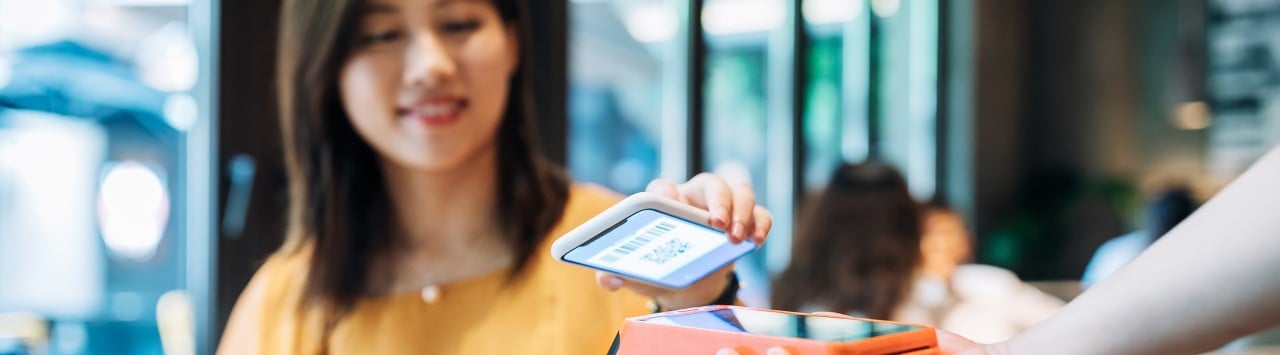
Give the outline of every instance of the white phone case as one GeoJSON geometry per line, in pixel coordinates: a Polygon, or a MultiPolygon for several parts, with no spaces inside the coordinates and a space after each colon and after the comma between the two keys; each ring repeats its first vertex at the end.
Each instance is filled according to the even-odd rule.
{"type": "Polygon", "coordinates": [[[709,217],[708,212],[654,193],[646,192],[639,192],[628,197],[560,237],[554,242],[551,248],[552,257],[564,263],[563,257],[572,250],[588,241],[637,212],[646,209],[652,209],[691,221],[709,227],[709,217]]]}

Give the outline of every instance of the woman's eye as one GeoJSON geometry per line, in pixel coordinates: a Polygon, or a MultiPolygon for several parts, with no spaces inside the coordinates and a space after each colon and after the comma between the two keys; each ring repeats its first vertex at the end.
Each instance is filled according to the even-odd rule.
{"type": "Polygon", "coordinates": [[[456,21],[443,23],[441,27],[443,32],[447,34],[462,34],[471,32],[479,28],[480,24],[478,21],[456,21]]]}
{"type": "Polygon", "coordinates": [[[361,45],[370,45],[395,41],[402,37],[402,33],[399,31],[386,31],[382,32],[379,32],[361,35],[357,42],[361,45]]]}

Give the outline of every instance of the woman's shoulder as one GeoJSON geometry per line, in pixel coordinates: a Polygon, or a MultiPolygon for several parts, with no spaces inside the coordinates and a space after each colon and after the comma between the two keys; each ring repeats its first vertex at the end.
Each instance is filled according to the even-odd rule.
{"type": "Polygon", "coordinates": [[[574,183],[570,189],[568,202],[561,225],[568,224],[575,226],[600,213],[623,199],[623,195],[601,186],[587,183],[574,183]]]}
{"type": "Polygon", "coordinates": [[[240,297],[240,303],[248,303],[257,304],[267,307],[278,307],[288,305],[297,305],[301,300],[311,257],[312,249],[307,243],[296,247],[287,246],[273,253],[255,273],[240,297]]]}
{"type": "Polygon", "coordinates": [[[620,201],[624,196],[605,187],[596,184],[588,183],[572,183],[570,190],[570,202],[571,208],[576,202],[581,207],[606,208],[620,201]]]}
{"type": "Polygon", "coordinates": [[[542,249],[549,249],[554,240],[599,214],[621,200],[623,196],[599,185],[583,183],[573,183],[570,188],[566,205],[559,221],[554,227],[545,234],[542,249]]]}
{"type": "Polygon", "coordinates": [[[1017,292],[1019,288],[1024,284],[1016,274],[1009,270],[994,266],[977,264],[966,264],[957,266],[952,275],[951,288],[961,297],[968,300],[989,300],[994,301],[1004,299],[1017,292]]]}
{"type": "Polygon", "coordinates": [[[301,288],[311,261],[312,247],[308,241],[294,245],[287,245],[271,254],[255,274],[255,278],[260,276],[271,280],[273,285],[283,288],[301,288]]]}
{"type": "Polygon", "coordinates": [[[300,317],[303,289],[312,248],[302,245],[296,248],[286,247],[272,254],[257,271],[239,296],[225,330],[219,349],[220,353],[285,352],[296,352],[297,346],[308,343],[297,340],[307,339],[306,334],[314,333],[314,329],[303,327],[310,323],[300,317]]]}
{"type": "Polygon", "coordinates": [[[1001,304],[1011,307],[1015,304],[1027,302],[1044,305],[1038,308],[1050,308],[1055,309],[1063,304],[1063,301],[1038,289],[1034,286],[1024,282],[1012,271],[995,266],[974,264],[960,265],[954,272],[951,287],[963,301],[972,303],[1001,304]]]}

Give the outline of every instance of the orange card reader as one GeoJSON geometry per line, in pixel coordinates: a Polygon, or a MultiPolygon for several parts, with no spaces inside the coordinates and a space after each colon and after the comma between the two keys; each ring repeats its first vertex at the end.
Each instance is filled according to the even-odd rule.
{"type": "Polygon", "coordinates": [[[780,347],[793,355],[808,354],[859,354],[872,355],[895,354],[940,354],[934,329],[927,326],[858,318],[759,309],[735,306],[706,306],[630,318],[625,321],[620,332],[618,355],[664,354],[688,354],[711,355],[722,349],[732,349],[742,355],[764,355],[769,348],[780,347]]]}

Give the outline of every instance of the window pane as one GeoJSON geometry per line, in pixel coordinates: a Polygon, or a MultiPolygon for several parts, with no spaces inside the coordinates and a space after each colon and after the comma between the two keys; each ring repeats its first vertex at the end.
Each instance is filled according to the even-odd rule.
{"type": "Polygon", "coordinates": [[[877,123],[879,141],[874,143],[883,157],[903,171],[915,196],[925,200],[932,196],[936,185],[936,136],[937,48],[937,1],[872,1],[871,53],[878,80],[872,81],[873,98],[878,106],[877,115],[871,118],[877,123]]]}
{"type": "Polygon", "coordinates": [[[909,180],[913,194],[922,199],[930,198],[935,190],[936,162],[937,1],[869,1],[805,0],[802,7],[808,36],[804,135],[806,144],[805,189],[812,191],[824,186],[833,166],[842,161],[861,162],[873,153],[900,168],[909,180]]]}
{"type": "Polygon", "coordinates": [[[0,286],[0,353],[162,353],[161,334],[190,338],[194,310],[185,293],[187,282],[187,243],[195,236],[186,235],[187,143],[188,134],[204,112],[194,95],[199,75],[197,50],[188,26],[189,1],[0,0],[0,129],[0,286]],[[36,329],[37,333],[5,334],[12,329],[36,329]]]}
{"type": "Polygon", "coordinates": [[[779,271],[787,265],[789,250],[793,206],[792,155],[794,144],[791,134],[793,123],[792,80],[794,57],[794,45],[788,25],[793,2],[784,0],[706,0],[701,19],[708,48],[704,75],[705,159],[708,168],[726,177],[731,183],[746,182],[753,186],[758,203],[770,209],[775,219],[769,242],[763,249],[738,263],[739,274],[745,283],[757,286],[745,290],[739,296],[750,305],[768,305],[767,281],[769,273],[779,271]]]}
{"type": "Polygon", "coordinates": [[[825,186],[835,166],[844,161],[862,161],[869,153],[868,113],[868,22],[866,3],[862,1],[822,0],[804,0],[802,8],[809,45],[806,49],[806,86],[804,106],[804,136],[806,153],[804,191],[816,191],[825,186]]]}
{"type": "Polygon", "coordinates": [[[808,78],[805,94],[804,133],[806,153],[805,176],[805,186],[809,187],[825,185],[833,167],[841,161],[841,125],[842,110],[840,81],[842,70],[840,63],[843,44],[839,36],[812,37],[808,50],[806,74],[808,78]]]}
{"type": "MultiPolygon", "coordinates": [[[[658,0],[573,1],[570,10],[571,21],[569,117],[569,167],[576,180],[601,184],[623,193],[641,192],[648,182],[660,175],[662,149],[677,149],[666,154],[677,157],[685,153],[680,144],[664,144],[663,139],[677,142],[684,139],[680,133],[685,121],[684,86],[686,45],[680,24],[679,2],[658,0]]],[[[682,162],[662,162],[682,167],[682,162]]]]}
{"type": "MultiPolygon", "coordinates": [[[[1197,96],[1190,81],[1200,69],[1192,54],[1180,53],[1176,70],[1181,74],[1167,79],[1171,86],[1179,87],[1178,107],[1172,114],[1175,128],[1191,131],[1207,128],[1206,168],[1217,183],[1225,183],[1241,173],[1280,142],[1280,86],[1274,78],[1280,70],[1275,59],[1280,50],[1280,43],[1275,40],[1280,32],[1280,6],[1237,0],[1217,0],[1203,3],[1208,7],[1207,26],[1205,30],[1207,59],[1206,88],[1211,115],[1194,101],[1205,99],[1197,96]]],[[[1195,48],[1190,38],[1195,28],[1178,28],[1177,46],[1195,48]]],[[[1195,149],[1195,145],[1184,144],[1171,150],[1195,149]]],[[[1179,19],[1179,27],[1194,26],[1185,19],[1179,19]]],[[[1186,4],[1180,2],[1175,11],[1188,11],[1186,4]]]]}

